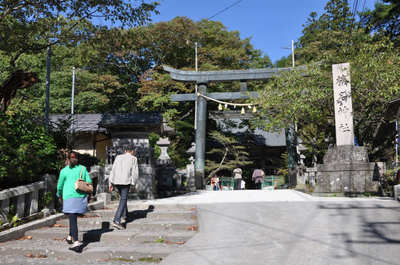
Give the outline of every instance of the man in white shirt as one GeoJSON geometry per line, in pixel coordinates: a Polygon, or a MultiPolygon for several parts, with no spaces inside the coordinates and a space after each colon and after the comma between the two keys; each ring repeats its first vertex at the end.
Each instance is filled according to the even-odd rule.
{"type": "Polygon", "coordinates": [[[113,226],[118,229],[126,229],[121,223],[121,219],[122,215],[128,213],[127,205],[128,193],[131,185],[135,185],[138,178],[138,167],[137,158],[134,156],[135,152],[134,147],[128,145],[125,149],[124,154],[121,154],[116,157],[112,167],[112,169],[109,180],[109,187],[110,193],[114,187],[117,189],[120,195],[120,202],[113,221],[113,226]]]}

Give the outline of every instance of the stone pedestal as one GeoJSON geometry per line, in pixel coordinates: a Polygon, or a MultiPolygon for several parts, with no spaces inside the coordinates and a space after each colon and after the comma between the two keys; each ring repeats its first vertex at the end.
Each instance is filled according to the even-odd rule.
{"type": "Polygon", "coordinates": [[[156,144],[161,148],[161,153],[156,162],[157,167],[156,169],[157,193],[159,197],[168,197],[174,194],[176,190],[176,182],[174,176],[176,173],[176,169],[171,158],[169,157],[168,153],[168,149],[170,142],[168,138],[160,138],[156,144]]]}
{"type": "Polygon", "coordinates": [[[374,169],[376,164],[381,167],[380,168],[381,175],[383,172],[383,163],[371,163],[369,161],[366,147],[362,147],[350,145],[342,145],[329,148],[323,159],[324,164],[317,165],[316,187],[315,192],[342,192],[347,193],[378,192],[378,182],[373,180],[374,169]]]}
{"type": "Polygon", "coordinates": [[[98,201],[102,201],[104,202],[104,206],[110,203],[111,201],[111,195],[110,193],[102,192],[103,193],[98,193],[96,196],[98,201]]]}
{"type": "Polygon", "coordinates": [[[399,200],[400,202],[400,184],[396,185],[394,187],[394,198],[395,200],[399,200]]]}

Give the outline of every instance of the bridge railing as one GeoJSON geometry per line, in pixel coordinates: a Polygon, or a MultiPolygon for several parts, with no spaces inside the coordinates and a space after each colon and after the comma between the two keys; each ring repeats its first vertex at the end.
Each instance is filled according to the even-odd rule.
{"type": "Polygon", "coordinates": [[[41,211],[45,207],[52,209],[54,208],[55,197],[56,187],[56,178],[51,175],[44,175],[43,180],[31,184],[8,189],[0,191],[0,204],[1,214],[3,218],[7,218],[10,214],[19,216],[17,218],[22,218],[30,216],[41,211]]]}

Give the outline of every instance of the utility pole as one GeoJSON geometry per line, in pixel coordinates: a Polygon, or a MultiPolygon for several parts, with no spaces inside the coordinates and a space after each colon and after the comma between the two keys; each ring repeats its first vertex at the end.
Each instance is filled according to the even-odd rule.
{"type": "Polygon", "coordinates": [[[396,174],[398,171],[398,151],[399,147],[398,149],[399,131],[398,120],[396,116],[396,120],[395,124],[396,128],[395,143],[395,160],[396,174]]]}
{"type": "Polygon", "coordinates": [[[47,49],[47,59],[46,64],[47,68],[46,81],[46,89],[45,108],[45,117],[46,129],[48,129],[49,125],[49,117],[50,99],[49,101],[50,93],[50,76],[51,52],[51,48],[50,45],[47,49]]]}
{"type": "Polygon", "coordinates": [[[291,40],[291,46],[290,48],[286,46],[284,47],[280,47],[283,49],[291,49],[292,65],[292,67],[295,67],[295,63],[294,48],[294,40],[291,40]]]}
{"type": "Polygon", "coordinates": [[[71,115],[75,114],[74,113],[74,98],[75,82],[75,67],[72,67],[72,85],[71,100],[71,115]]]}
{"type": "Polygon", "coordinates": [[[71,146],[73,145],[73,141],[74,125],[75,121],[74,116],[74,106],[75,82],[75,67],[72,67],[72,83],[71,100],[71,116],[72,120],[71,125],[71,132],[69,142],[71,146]]]}
{"type": "Polygon", "coordinates": [[[294,42],[292,39],[291,44],[292,58],[292,67],[295,67],[295,63],[294,50],[294,42]]]}

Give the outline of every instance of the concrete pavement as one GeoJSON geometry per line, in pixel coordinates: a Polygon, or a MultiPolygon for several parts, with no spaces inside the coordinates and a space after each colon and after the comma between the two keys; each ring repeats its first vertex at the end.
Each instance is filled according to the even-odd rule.
{"type": "MultiPolygon", "coordinates": [[[[195,265],[228,264],[255,265],[259,264],[280,265],[357,264],[363,265],[370,264],[400,264],[400,204],[393,200],[378,198],[322,198],[314,197],[291,190],[278,190],[276,191],[238,191],[222,193],[214,192],[214,194],[200,193],[185,200],[174,198],[169,199],[183,203],[197,201],[197,207],[200,232],[177,251],[164,259],[161,264],[170,265],[190,264],[195,265]],[[213,198],[223,203],[210,203],[206,195],[213,198]],[[226,203],[229,197],[237,203],[226,203]],[[255,202],[251,202],[250,198],[254,198],[255,202]]],[[[167,203],[166,199],[159,203],[167,203]]]]}
{"type": "Polygon", "coordinates": [[[130,201],[128,208],[134,212],[127,230],[121,231],[112,230],[109,226],[117,204],[108,205],[106,209],[92,212],[87,217],[79,219],[80,235],[85,237],[87,245],[81,254],[69,251],[63,239],[68,232],[67,220],[58,221],[57,226],[28,231],[26,240],[17,240],[0,243],[0,264],[136,264],[193,265],[236,264],[247,265],[269,264],[308,265],[329,264],[349,265],[400,264],[400,204],[396,201],[386,198],[320,198],[292,190],[263,191],[259,190],[245,190],[241,191],[201,191],[182,196],[156,200],[130,201]],[[155,205],[150,211],[149,205],[155,205]]]}

